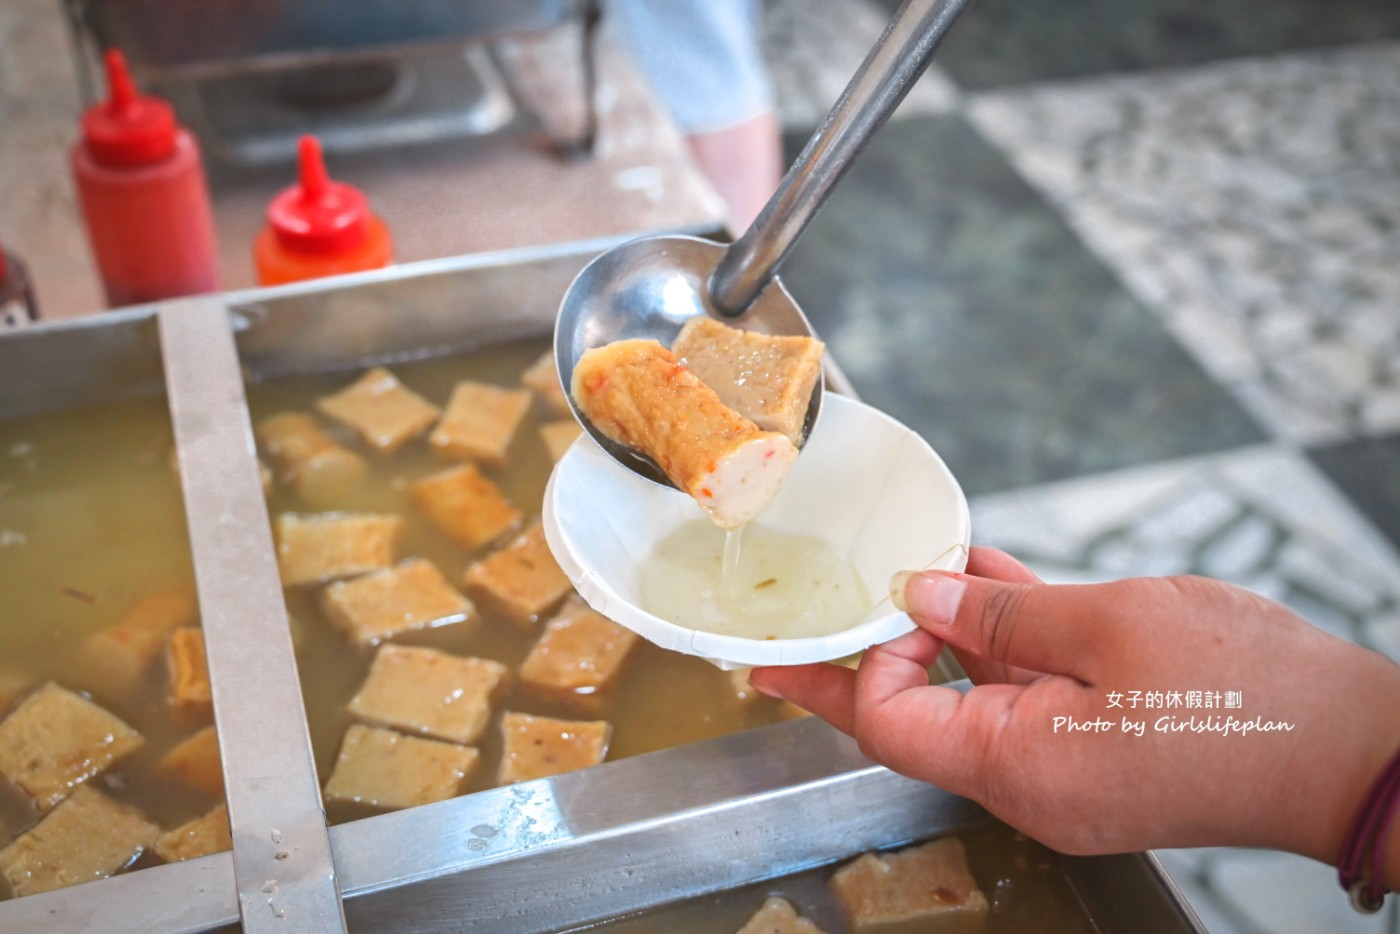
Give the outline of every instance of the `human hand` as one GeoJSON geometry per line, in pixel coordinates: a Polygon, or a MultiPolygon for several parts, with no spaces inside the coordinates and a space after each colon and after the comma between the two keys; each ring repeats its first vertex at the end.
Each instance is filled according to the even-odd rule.
{"type": "MultiPolygon", "coordinates": [[[[857,671],[826,664],[754,669],[753,686],[807,708],[858,740],[864,753],[890,768],[978,801],[1000,818],[1059,850],[1084,854],[1191,845],[1256,845],[1287,849],[1335,864],[1343,836],[1366,790],[1400,743],[1400,668],[1382,656],[1326,634],[1279,605],[1232,585],[1197,577],[1145,578],[1093,585],[1046,585],[1004,552],[974,547],[966,574],[927,572],[909,577],[902,594],[919,629],[866,652],[857,671]],[[1240,692],[1240,709],[1129,706],[1130,692],[1240,692]],[[949,687],[929,686],[927,672],[946,642],[977,684],[965,697],[949,687]],[[1193,716],[1289,724],[1288,731],[1237,733],[1168,731],[1193,716]],[[1090,731],[1066,729],[1070,725],[1105,724],[1090,731]],[[1143,722],[1141,736],[1123,721],[1143,722]],[[1120,696],[1121,708],[1110,706],[1110,691],[1120,696]]],[[[1391,888],[1400,872],[1399,831],[1391,839],[1391,888]]]]}

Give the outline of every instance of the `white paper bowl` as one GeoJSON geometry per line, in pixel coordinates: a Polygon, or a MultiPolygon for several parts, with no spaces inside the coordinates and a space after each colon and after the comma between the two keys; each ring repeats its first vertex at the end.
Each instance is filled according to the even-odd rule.
{"type": "Polygon", "coordinates": [[[971,518],[960,486],[933,449],[910,429],[872,407],[829,392],[819,420],[779,493],[756,521],[775,531],[819,537],[850,561],[875,603],[853,627],[826,636],[765,640],[718,634],[681,627],[640,608],[640,569],[661,541],[682,525],[704,517],[691,497],[642,479],[612,460],[586,434],[577,440],[557,465],[545,490],[543,526],[551,551],[581,596],[595,610],[664,648],[704,657],[723,668],[797,664],[838,659],[910,631],[915,626],[906,614],[894,610],[888,596],[888,580],[897,571],[933,568],[960,571],[967,565],[971,518]]]}

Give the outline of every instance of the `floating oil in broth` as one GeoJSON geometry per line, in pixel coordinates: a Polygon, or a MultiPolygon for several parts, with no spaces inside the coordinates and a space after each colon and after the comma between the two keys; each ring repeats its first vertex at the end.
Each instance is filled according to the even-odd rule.
{"type": "Polygon", "coordinates": [[[819,538],[778,532],[755,522],[729,533],[702,519],[682,526],[658,544],[640,575],[642,605],[649,612],[682,627],[719,634],[758,639],[784,639],[824,636],[850,628],[863,618],[873,603],[853,566],[819,538]]]}

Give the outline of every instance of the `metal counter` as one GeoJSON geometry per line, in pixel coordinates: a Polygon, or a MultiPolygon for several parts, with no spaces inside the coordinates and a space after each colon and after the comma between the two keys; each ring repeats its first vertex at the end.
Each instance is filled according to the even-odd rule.
{"type": "MultiPolygon", "coordinates": [[[[567,282],[607,241],[421,263],[343,279],[179,301],[0,336],[0,417],[70,408],[101,400],[165,393],[174,427],[225,772],[233,851],[0,903],[0,931],[185,932],[242,926],[246,931],[557,931],[825,865],[865,851],[949,832],[986,818],[975,804],[871,764],[848,738],[812,717],[328,828],[321,801],[244,394],[243,382],[429,356],[549,330],[567,282]]],[[[1103,931],[1172,932],[1203,930],[1153,858],[1142,854],[1065,861],[1076,890],[1103,931]]],[[[837,390],[850,387],[834,368],[827,377],[837,390]]]]}

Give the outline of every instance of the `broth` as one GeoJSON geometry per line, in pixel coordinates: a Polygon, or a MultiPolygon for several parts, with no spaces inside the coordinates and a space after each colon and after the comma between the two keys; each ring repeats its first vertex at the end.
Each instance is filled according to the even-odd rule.
{"type": "MultiPolygon", "coordinates": [[[[1030,930],[1042,934],[1094,934],[1099,930],[1065,874],[1057,854],[1002,824],[990,821],[956,833],[965,843],[969,869],[991,905],[984,924],[976,929],[983,934],[1021,934],[1030,930]]],[[[844,934],[849,930],[828,890],[827,879],[850,859],[839,863],[795,875],[733,889],[663,907],[634,916],[569,930],[613,934],[642,934],[661,930],[674,934],[715,934],[738,931],[770,895],[783,897],[827,934],[844,934]]]]}
{"type": "MultiPolygon", "coordinates": [[[[165,400],[156,398],[0,421],[0,684],[25,690],[51,679],[85,693],[142,733],[147,744],[93,782],[118,801],[134,804],[166,830],[205,812],[217,802],[153,777],[159,756],[209,722],[173,711],[166,698],[163,666],[157,665],[140,696],[117,699],[78,679],[72,664],[80,646],[90,634],[112,625],[141,596],[171,588],[193,589],[193,573],[177,475],[170,465],[172,434],[165,400]]],[[[582,707],[533,695],[514,683],[493,707],[493,722],[480,743],[482,759],[462,793],[492,787],[502,751],[496,720],[503,709],[573,719],[607,719],[615,726],[608,758],[615,759],[763,725],[791,715],[791,709],[762,696],[738,697],[732,677],[699,658],[670,653],[640,640],[611,692],[582,707]]],[[[318,415],[318,422],[369,461],[368,478],[333,504],[308,505],[289,489],[277,486],[268,497],[269,515],[337,509],[392,512],[406,522],[400,556],[429,558],[459,588],[464,570],[491,549],[464,550],[432,526],[411,502],[409,483],[447,466],[420,437],[389,458],[371,453],[318,415]]],[[[317,600],[320,587],[285,591],[315,757],[322,784],[329,777],[348,719],[345,706],[365,678],[373,653],[357,649],[324,617],[317,600]]],[[[1016,897],[994,915],[989,932],[1031,928],[1071,932],[1090,931],[1052,857],[1000,827],[966,837],[974,873],[995,904],[1014,889],[1016,897]],[[1045,917],[1068,918],[1060,927],[1045,928],[1045,917]]],[[[716,896],[605,926],[607,930],[693,930],[737,929],[768,893],[784,894],[835,932],[830,906],[819,900],[829,869],[716,896]]],[[[441,405],[457,381],[469,378],[510,388],[548,345],[541,339],[513,342],[469,353],[393,365],[392,370],[408,387],[441,405]]],[[[551,462],[538,427],[558,417],[537,400],[516,436],[507,464],[485,472],[530,521],[538,517],[551,462]]],[[[538,634],[486,613],[473,622],[413,633],[397,640],[519,665],[538,634]]],[[[280,411],[314,412],[315,400],[350,383],[357,371],[273,380],[247,389],[252,423],[280,411]]],[[[0,781],[0,847],[39,818],[27,798],[0,781]]],[[[328,811],[333,823],[360,817],[368,810],[337,804],[328,811]]],[[[145,855],[134,868],[157,862],[145,855]]]]}
{"type": "MultiPolygon", "coordinates": [[[[117,799],[134,804],[167,829],[207,811],[216,801],[153,778],[153,765],[169,748],[209,722],[174,711],[167,702],[161,665],[136,696],[110,697],[96,683],[85,683],[73,662],[86,637],[115,623],[133,601],[151,592],[173,588],[193,589],[193,571],[177,476],[168,463],[173,437],[165,401],[157,398],[0,421],[0,662],[0,691],[25,691],[49,680],[86,694],[144,735],[146,744],[93,781],[95,786],[117,799]]],[[[29,799],[0,780],[0,847],[38,819],[29,799]]]]}
{"type": "MultiPolygon", "coordinates": [[[[720,735],[779,720],[791,709],[760,695],[739,699],[730,676],[701,659],[665,651],[639,640],[611,692],[576,704],[543,698],[513,683],[494,706],[492,723],[478,745],[482,758],[464,791],[493,788],[502,750],[497,718],[505,710],[569,719],[607,719],[614,728],[607,759],[615,759],[720,735]]],[[[269,498],[269,515],[339,510],[395,513],[406,522],[399,557],[423,557],[433,562],[459,589],[465,568],[491,551],[490,547],[469,551],[451,541],[427,520],[410,499],[409,483],[453,464],[435,454],[423,438],[414,439],[390,457],[369,453],[348,433],[318,416],[318,421],[343,444],[363,454],[370,463],[367,477],[332,503],[310,506],[289,489],[277,489],[269,498]]],[[[342,734],[350,722],[344,708],[366,675],[373,653],[357,649],[332,626],[317,604],[320,587],[286,591],[314,751],[323,786],[332,771],[342,734]]],[[[394,365],[389,368],[407,386],[436,404],[444,405],[457,381],[470,379],[511,388],[518,387],[521,373],[549,347],[546,339],[509,342],[469,353],[394,365]]],[[[561,418],[537,399],[517,432],[505,466],[482,470],[523,513],[526,524],[538,518],[552,462],[538,431],[540,424],[561,418]]],[[[474,621],[395,637],[396,643],[426,645],[456,654],[492,658],[515,669],[530,649],[542,624],[529,633],[506,619],[484,613],[474,621]]],[[[344,387],[360,374],[356,371],[279,379],[248,388],[253,423],[282,411],[312,412],[317,399],[344,387]]],[[[333,803],[327,807],[333,823],[366,815],[367,808],[333,803]]]]}
{"type": "MultiPolygon", "coordinates": [[[[165,399],[154,398],[0,421],[0,693],[0,715],[9,711],[8,695],[52,680],[85,694],[139,731],[147,743],[92,781],[102,792],[138,807],[165,830],[207,812],[217,801],[154,776],[160,756],[210,721],[175,711],[167,701],[164,664],[155,664],[139,695],[117,698],[82,680],[74,661],[86,637],[117,622],[134,600],[171,587],[193,591],[194,579],[178,477],[171,465],[173,435],[165,399]]],[[[728,675],[699,659],[681,656],[638,642],[613,691],[590,708],[532,696],[516,684],[493,707],[493,721],[479,745],[483,758],[462,793],[492,787],[502,750],[495,719],[505,709],[570,719],[607,719],[615,725],[608,758],[619,758],[777,721],[786,708],[762,696],[740,700],[728,675]]],[[[305,504],[293,491],[278,486],[268,497],[269,516],[339,509],[396,512],[406,522],[400,557],[427,557],[460,589],[463,570],[492,549],[465,550],[437,531],[410,501],[408,482],[449,466],[419,437],[389,458],[372,453],[318,414],[316,420],[370,463],[367,478],[336,503],[305,504]]],[[[316,762],[324,786],[349,719],[344,708],[367,674],[373,653],[358,650],[322,615],[317,587],[285,591],[316,762]]],[[[549,345],[541,338],[391,367],[404,383],[437,404],[445,403],[457,381],[468,378],[509,387],[518,387],[521,374],[549,345]]],[[[556,417],[537,400],[515,438],[507,464],[485,472],[530,521],[538,517],[552,462],[537,428],[556,417]]],[[[519,665],[538,634],[486,613],[473,622],[410,634],[396,640],[519,665]]],[[[247,388],[252,423],[278,411],[315,412],[315,400],[344,386],[359,375],[348,372],[273,380],[247,388]]],[[[0,780],[0,848],[40,818],[27,796],[0,780]]],[[[366,815],[365,808],[337,804],[329,809],[333,823],[366,815]]],[[[147,854],[133,868],[159,862],[147,854]]]]}
{"type": "Polygon", "coordinates": [[[755,521],[737,529],[724,530],[703,519],[682,525],[660,542],[640,571],[642,608],[675,624],[696,630],[755,639],[791,639],[829,635],[854,626],[873,606],[865,587],[852,565],[819,538],[776,532],[755,521]]]}

